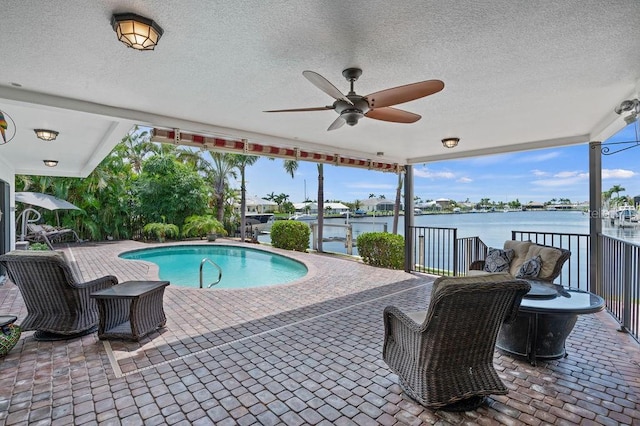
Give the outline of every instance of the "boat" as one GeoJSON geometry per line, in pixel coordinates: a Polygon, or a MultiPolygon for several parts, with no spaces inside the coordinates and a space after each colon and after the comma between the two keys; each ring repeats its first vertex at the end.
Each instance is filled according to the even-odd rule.
{"type": "Polygon", "coordinates": [[[247,228],[250,232],[254,232],[265,233],[270,231],[271,227],[275,221],[275,217],[273,213],[245,213],[245,221],[247,228]]]}
{"type": "Polygon", "coordinates": [[[317,220],[317,215],[315,214],[297,214],[290,217],[289,216],[289,220],[294,220],[298,221],[311,222],[317,220]]]}
{"type": "Polygon", "coordinates": [[[609,210],[608,215],[611,225],[616,225],[621,227],[630,226],[634,226],[638,223],[639,217],[638,211],[635,207],[628,205],[623,205],[625,206],[620,206],[614,209],[609,210]]]}

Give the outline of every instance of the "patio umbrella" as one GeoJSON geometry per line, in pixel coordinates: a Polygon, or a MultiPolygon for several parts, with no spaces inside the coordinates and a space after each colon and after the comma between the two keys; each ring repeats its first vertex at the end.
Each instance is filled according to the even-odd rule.
{"type": "MultiPolygon", "coordinates": [[[[15,200],[17,201],[31,206],[40,207],[53,211],[58,210],[80,210],[80,208],[69,202],[51,195],[37,192],[15,192],[15,200]]],[[[35,210],[27,208],[21,214],[17,221],[22,221],[21,230],[21,241],[24,241],[24,237],[26,234],[26,224],[40,219],[40,214],[35,210]],[[37,213],[37,218],[30,220],[29,215],[33,212],[37,213]]],[[[56,214],[56,222],[59,227],[60,222],[57,211],[56,214]]]]}
{"type": "Polygon", "coordinates": [[[56,197],[52,195],[35,192],[15,192],[15,200],[19,202],[33,206],[41,207],[50,210],[80,210],[80,208],[65,200],[56,197]]]}

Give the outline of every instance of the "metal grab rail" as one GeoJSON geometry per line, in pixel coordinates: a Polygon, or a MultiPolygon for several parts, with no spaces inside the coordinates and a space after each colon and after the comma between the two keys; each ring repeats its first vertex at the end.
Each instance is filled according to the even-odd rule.
{"type": "Polygon", "coordinates": [[[199,282],[201,290],[203,287],[203,267],[206,261],[207,262],[208,262],[214,266],[218,269],[218,277],[217,281],[213,282],[206,287],[210,288],[220,282],[222,277],[222,271],[221,267],[214,262],[208,258],[203,258],[200,264],[199,271],[199,282]]]}

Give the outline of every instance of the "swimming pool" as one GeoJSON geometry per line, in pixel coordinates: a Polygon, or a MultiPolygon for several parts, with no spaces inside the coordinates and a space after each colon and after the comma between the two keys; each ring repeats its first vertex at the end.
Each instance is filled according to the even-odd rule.
{"type": "MultiPolygon", "coordinates": [[[[222,270],[222,280],[211,288],[247,288],[286,283],[305,276],[308,270],[302,263],[283,256],[256,249],[219,245],[204,246],[199,244],[183,246],[163,247],[138,250],[123,253],[119,256],[124,259],[149,261],[158,265],[160,279],[170,281],[172,285],[198,288],[200,265],[203,259],[207,258],[219,265],[222,270]]],[[[218,277],[218,269],[206,262],[203,268],[203,287],[206,288],[211,283],[216,281],[218,277]]]]}

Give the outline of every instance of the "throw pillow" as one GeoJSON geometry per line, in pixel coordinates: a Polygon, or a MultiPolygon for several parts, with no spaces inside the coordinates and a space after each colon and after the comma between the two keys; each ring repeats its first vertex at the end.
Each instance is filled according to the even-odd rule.
{"type": "Polygon", "coordinates": [[[488,251],[483,270],[491,273],[507,271],[512,260],[514,256],[514,250],[510,249],[505,250],[494,248],[489,248],[488,251]]]}
{"type": "Polygon", "coordinates": [[[537,278],[539,275],[542,268],[542,259],[540,255],[538,255],[525,261],[520,268],[517,274],[516,273],[516,278],[537,278]]]}

